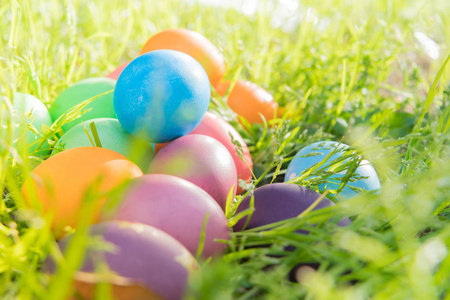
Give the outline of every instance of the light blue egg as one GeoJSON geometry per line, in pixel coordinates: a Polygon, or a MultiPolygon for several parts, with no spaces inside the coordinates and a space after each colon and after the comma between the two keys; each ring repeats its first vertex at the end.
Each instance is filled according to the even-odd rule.
{"type": "Polygon", "coordinates": [[[45,105],[33,95],[17,92],[13,95],[12,107],[8,109],[2,109],[2,98],[0,98],[0,119],[2,123],[0,129],[0,138],[5,139],[7,135],[7,130],[11,128],[13,133],[13,145],[21,152],[25,151],[28,154],[39,156],[46,155],[49,153],[50,147],[46,140],[40,145],[41,138],[43,133],[42,129],[52,125],[52,121],[49,113],[45,105]],[[26,125],[30,125],[35,128],[32,129],[26,125]],[[35,129],[38,133],[34,132],[35,129]]]}
{"type": "MultiPolygon", "coordinates": [[[[323,164],[318,168],[327,171],[335,171],[338,166],[347,162],[352,158],[346,158],[339,161],[339,158],[349,154],[346,150],[350,147],[341,143],[328,141],[314,143],[300,150],[289,164],[285,177],[285,182],[292,180],[301,175],[307,169],[323,161],[323,164]]],[[[367,191],[379,193],[381,189],[380,181],[376,172],[372,165],[366,160],[362,160],[359,166],[352,176],[352,180],[346,184],[346,185],[336,198],[339,200],[344,200],[358,195],[357,190],[367,191]]],[[[347,170],[342,170],[332,175],[327,178],[328,183],[318,185],[319,191],[330,190],[338,190],[342,180],[346,174],[347,170]]],[[[315,176],[310,176],[304,179],[311,179],[315,176]]]]}
{"type": "Polygon", "coordinates": [[[132,134],[143,138],[152,143],[160,143],[167,142],[179,137],[190,133],[201,121],[209,106],[211,90],[208,77],[202,66],[189,55],[173,50],[155,50],[142,55],[133,60],[122,72],[117,81],[114,93],[114,108],[120,122],[126,131],[132,134]]]}

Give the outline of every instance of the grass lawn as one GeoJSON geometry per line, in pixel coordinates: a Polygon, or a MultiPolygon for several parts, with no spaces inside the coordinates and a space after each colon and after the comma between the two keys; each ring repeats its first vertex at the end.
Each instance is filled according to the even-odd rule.
{"type": "MultiPolygon", "coordinates": [[[[450,135],[450,67],[446,66],[450,49],[450,2],[441,0],[303,1],[283,1],[289,9],[274,1],[262,1],[254,11],[200,4],[193,1],[81,0],[3,0],[0,6],[0,85],[1,111],[5,111],[15,91],[32,94],[49,106],[61,91],[82,79],[106,75],[120,65],[137,57],[142,46],[151,35],[168,28],[187,28],[203,34],[222,51],[226,62],[226,78],[251,80],[270,92],[279,105],[282,116],[268,124],[254,125],[241,121],[226,104],[226,99],[213,92],[210,110],[218,113],[238,130],[248,145],[253,161],[255,177],[247,192],[237,198],[227,215],[231,226],[238,220],[233,215],[240,201],[257,187],[274,182],[283,182],[287,166],[297,152],[313,142],[327,140],[341,141],[352,146],[375,167],[382,184],[381,194],[365,194],[340,202],[328,195],[338,205],[325,209],[306,213],[279,223],[262,232],[251,230],[232,233],[228,250],[223,257],[201,263],[201,272],[190,281],[186,299],[450,299],[450,160],[448,147],[450,135]],[[352,223],[344,228],[328,221],[332,218],[351,217],[352,223]],[[314,266],[296,273],[294,266],[308,264],[314,266]],[[308,229],[309,235],[295,234],[299,228],[308,229]],[[286,251],[286,245],[296,246],[294,251],[286,251]],[[291,280],[297,276],[301,283],[291,280]]],[[[0,294],[3,299],[62,299],[71,293],[73,272],[77,269],[85,248],[95,243],[79,231],[64,259],[50,230],[50,220],[26,205],[20,193],[23,179],[44,157],[18,155],[13,146],[12,131],[3,126],[0,138],[0,180],[4,194],[0,203],[0,294]],[[49,255],[61,262],[58,271],[53,277],[41,270],[42,264],[49,255]]],[[[315,180],[302,177],[294,183],[315,189],[331,175],[318,169],[315,180]]],[[[64,120],[44,130],[41,142],[54,139],[64,120]]],[[[96,294],[98,299],[114,298],[109,285],[101,285],[96,294]]],[[[82,106],[73,115],[81,115],[82,106]]]]}

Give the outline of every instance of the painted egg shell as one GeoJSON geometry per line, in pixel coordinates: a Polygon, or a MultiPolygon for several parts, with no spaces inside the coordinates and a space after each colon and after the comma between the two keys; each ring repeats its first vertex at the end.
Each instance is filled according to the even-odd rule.
{"type": "MultiPolygon", "coordinates": [[[[56,121],[61,116],[82,102],[100,94],[113,90],[115,85],[115,80],[108,78],[98,77],[96,78],[89,78],[80,81],[61,92],[55,100],[49,110],[52,119],[56,121]]],[[[116,117],[113,104],[113,93],[109,93],[96,99],[83,109],[92,109],[85,113],[79,118],[62,126],[62,128],[65,132],[82,121],[103,117],[108,118],[114,118],[116,117]]]]}
{"type": "MultiPolygon", "coordinates": [[[[204,191],[195,185],[183,179],[173,176],[161,174],[149,174],[136,179],[126,192],[122,201],[113,218],[119,220],[144,223],[156,227],[169,234],[182,243],[194,256],[197,252],[205,218],[207,218],[202,256],[205,258],[215,254],[223,253],[226,244],[214,241],[214,239],[229,240],[229,230],[226,218],[223,212],[216,202],[204,191]]],[[[105,211],[105,219],[109,219],[108,213],[105,211]]]]}
{"type": "MultiPolygon", "coordinates": [[[[330,141],[326,141],[324,142],[316,142],[300,150],[289,164],[285,177],[285,182],[293,179],[299,175],[308,168],[324,160],[330,152],[334,152],[321,168],[324,167],[345,154],[346,149],[350,146],[341,143],[330,141]]],[[[348,182],[347,184],[337,197],[338,200],[344,200],[358,195],[358,192],[352,189],[351,187],[359,188],[364,191],[379,192],[381,189],[380,181],[376,172],[372,165],[366,160],[362,160],[359,166],[355,171],[353,175],[354,176],[368,177],[359,179],[354,182],[348,182]]],[[[340,179],[345,176],[346,170],[333,175],[328,178],[329,183],[318,185],[320,190],[330,189],[331,190],[338,190],[341,183],[340,179]]],[[[351,158],[344,160],[347,161],[351,158]]],[[[328,170],[330,168],[324,168],[328,170]]]]}
{"type": "Polygon", "coordinates": [[[209,40],[199,33],[185,29],[169,29],[158,33],[151,37],[142,48],[141,54],[156,50],[165,49],[180,51],[191,56],[200,63],[206,72],[212,85],[214,86],[218,84],[222,78],[225,72],[225,64],[223,56],[219,51],[209,40]]]}
{"type": "MultiPolygon", "coordinates": [[[[233,159],[235,164],[238,178],[248,182],[252,177],[252,172],[251,172],[253,165],[252,160],[247,145],[241,136],[231,125],[221,118],[210,112],[207,112],[201,122],[190,134],[202,134],[213,138],[219,141],[227,148],[233,159]],[[235,140],[239,142],[242,146],[243,151],[243,155],[245,162],[241,160],[236,152],[236,147],[232,142],[229,134],[231,134],[235,140]]],[[[159,152],[166,144],[155,144],[155,152],[159,152]]],[[[243,189],[238,186],[237,189],[237,194],[242,193],[243,189]]]]}
{"type": "Polygon", "coordinates": [[[110,73],[107,76],[107,77],[112,79],[117,80],[120,75],[125,68],[130,62],[128,62],[121,65],[114,70],[110,73]]]}
{"type": "Polygon", "coordinates": [[[25,93],[15,92],[13,98],[13,110],[11,115],[8,115],[6,109],[1,112],[3,114],[0,134],[0,138],[5,139],[8,126],[8,124],[14,127],[13,139],[17,141],[19,151],[26,151],[30,154],[36,155],[43,155],[48,153],[50,148],[49,144],[46,142],[39,146],[41,136],[33,132],[27,128],[26,123],[30,124],[40,132],[41,132],[42,126],[52,126],[52,121],[50,115],[45,105],[38,99],[34,96],[25,93]]]}
{"type": "MultiPolygon", "coordinates": [[[[94,277],[96,268],[99,262],[106,262],[111,272],[110,281],[116,280],[125,286],[132,285],[128,290],[120,289],[120,285],[113,285],[113,289],[119,290],[119,294],[114,293],[115,299],[152,299],[169,299],[173,300],[182,299],[188,283],[189,275],[198,268],[198,264],[186,248],[168,234],[156,228],[144,224],[123,222],[107,222],[89,226],[88,231],[90,236],[101,238],[114,247],[114,251],[104,251],[92,249],[87,250],[80,271],[84,273],[84,278],[94,277]]],[[[76,276],[75,288],[84,298],[94,299],[95,282],[83,280],[83,276],[76,276]]],[[[64,249],[72,237],[68,236],[59,243],[60,247],[64,249]]]]}
{"type": "Polygon", "coordinates": [[[148,173],[156,173],[173,175],[190,181],[204,190],[225,210],[227,198],[230,191],[233,187],[233,197],[234,199],[237,183],[237,177],[236,168],[233,159],[227,149],[218,141],[210,137],[203,135],[192,134],[177,139],[166,146],[155,156],[150,165],[148,173]]]}
{"type": "MultiPolygon", "coordinates": [[[[294,184],[284,183],[274,183],[257,188],[254,193],[254,211],[245,229],[249,229],[296,217],[311,206],[321,195],[312,190],[305,187],[294,184]]],[[[237,209],[236,214],[250,207],[251,196],[246,196],[237,209]]],[[[317,204],[314,210],[334,205],[329,199],[325,198],[317,204]]],[[[244,217],[233,227],[234,231],[238,231],[243,230],[248,217],[244,217]]],[[[342,226],[348,225],[351,221],[347,218],[343,218],[338,224],[342,226]]],[[[301,233],[306,233],[306,231],[300,230],[301,233]]]]}
{"type": "Polygon", "coordinates": [[[96,192],[101,194],[96,196],[92,222],[96,222],[99,217],[102,205],[107,200],[104,194],[124,183],[129,179],[143,175],[142,171],[133,163],[120,154],[111,150],[97,147],[80,147],[67,150],[50,157],[35,168],[25,182],[22,188],[22,194],[27,203],[33,206],[37,203],[41,204],[44,212],[54,214],[52,226],[56,235],[60,236],[65,226],[76,226],[80,218],[87,218],[80,214],[88,187],[92,193],[96,192]]]}
{"type": "Polygon", "coordinates": [[[65,150],[78,147],[84,147],[96,145],[100,142],[100,147],[112,150],[123,155],[138,165],[143,170],[147,170],[150,163],[154,155],[154,151],[150,143],[139,140],[125,131],[118,120],[113,118],[97,118],[79,124],[73,127],[61,137],[54,147],[52,154],[53,155],[65,150]],[[98,140],[97,142],[92,132],[91,123],[95,124],[98,140]]]}
{"type": "MultiPolygon", "coordinates": [[[[278,105],[274,100],[272,95],[267,91],[254,83],[248,81],[238,80],[228,95],[227,103],[230,108],[239,115],[245,118],[250,124],[257,123],[263,123],[263,120],[260,115],[261,113],[267,121],[271,120],[278,116],[278,105]]],[[[216,90],[219,95],[224,96],[228,90],[231,84],[231,81],[226,81],[219,85],[216,90]]]]}
{"type": "Polygon", "coordinates": [[[140,56],[131,62],[123,71],[117,81],[114,93],[114,106],[118,119],[127,132],[152,142],[157,143],[167,142],[184,135],[188,134],[199,124],[208,108],[210,100],[210,87],[207,75],[199,63],[190,56],[180,52],[171,50],[156,50],[140,56]]]}

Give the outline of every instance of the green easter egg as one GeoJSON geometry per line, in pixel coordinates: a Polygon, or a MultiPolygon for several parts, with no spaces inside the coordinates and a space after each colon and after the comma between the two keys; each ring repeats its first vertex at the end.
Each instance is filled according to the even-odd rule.
{"type": "Polygon", "coordinates": [[[16,146],[19,151],[34,155],[44,155],[49,153],[50,145],[46,142],[39,146],[42,132],[44,127],[52,125],[52,120],[46,106],[38,99],[32,95],[24,93],[16,92],[13,97],[12,109],[2,109],[2,127],[0,137],[5,140],[7,130],[9,126],[13,126],[13,145],[16,146]],[[28,127],[27,124],[30,124],[38,132],[34,132],[34,129],[28,127]]]}
{"type": "MultiPolygon", "coordinates": [[[[69,87],[59,94],[50,108],[49,112],[53,120],[55,120],[78,104],[93,97],[114,89],[115,85],[115,80],[108,78],[97,77],[95,78],[89,78],[78,82],[72,86],[69,87]]],[[[96,118],[116,118],[116,117],[113,105],[113,91],[96,99],[88,105],[87,105],[85,109],[91,109],[89,112],[85,113],[79,118],[62,126],[62,129],[66,132],[71,128],[83,121],[85,121],[96,118]]]]}
{"type": "Polygon", "coordinates": [[[51,155],[54,155],[64,150],[78,147],[91,146],[96,146],[112,150],[123,155],[138,165],[143,170],[147,170],[148,166],[153,158],[154,152],[151,144],[134,137],[125,131],[118,120],[113,118],[96,118],[76,125],[64,134],[55,145],[51,155]],[[96,135],[92,132],[96,130],[96,135]]]}

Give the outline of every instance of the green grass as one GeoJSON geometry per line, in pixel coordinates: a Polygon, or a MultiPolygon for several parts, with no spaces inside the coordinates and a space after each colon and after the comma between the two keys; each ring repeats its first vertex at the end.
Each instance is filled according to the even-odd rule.
{"type": "MultiPolygon", "coordinates": [[[[299,149],[315,141],[334,140],[350,144],[374,165],[382,181],[382,193],[378,195],[362,195],[326,209],[315,211],[275,224],[263,232],[251,230],[232,234],[229,252],[219,259],[202,263],[202,273],[191,281],[187,299],[450,299],[450,225],[450,162],[448,148],[450,133],[450,68],[444,64],[450,52],[450,2],[436,0],[412,1],[403,0],[357,1],[332,0],[322,1],[302,1],[298,13],[302,21],[291,33],[270,27],[270,17],[273,10],[268,0],[253,16],[245,16],[235,10],[186,4],[180,1],[5,0],[0,7],[0,93],[3,97],[2,112],[15,91],[31,93],[49,105],[63,89],[84,78],[104,75],[120,64],[136,57],[147,38],[160,30],[177,27],[192,29],[206,36],[223,51],[227,65],[227,77],[251,80],[271,92],[286,114],[270,126],[242,124],[220,97],[214,97],[210,109],[218,112],[238,130],[247,142],[253,159],[255,178],[251,191],[258,186],[282,180],[288,163],[299,149]],[[414,36],[415,30],[427,34],[442,47],[439,60],[430,59],[414,36]],[[302,272],[302,284],[287,281],[289,270],[300,263],[319,263],[318,271],[302,272]],[[353,221],[347,228],[339,228],[327,220],[349,215],[353,221]],[[298,228],[310,230],[310,235],[294,234],[298,228]],[[289,244],[297,247],[294,252],[286,252],[284,247],[289,244]]],[[[20,195],[22,180],[41,158],[22,155],[13,149],[11,129],[3,129],[0,151],[0,177],[4,196],[0,204],[0,295],[6,299],[47,299],[49,292],[55,300],[70,292],[70,280],[86,245],[94,245],[80,229],[64,261],[49,228],[49,221],[34,210],[28,209],[20,195]],[[52,277],[39,269],[48,255],[59,259],[61,270],[52,277]]],[[[60,125],[83,112],[84,103],[64,119],[45,130],[41,142],[55,137],[60,125]]],[[[331,175],[317,169],[315,182],[302,178],[296,183],[313,187],[331,175]]],[[[98,299],[108,299],[111,294],[106,286],[98,292],[98,299]]],[[[231,217],[237,204],[228,209],[231,217]]]]}

